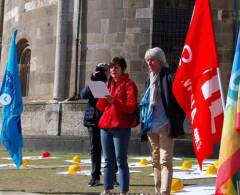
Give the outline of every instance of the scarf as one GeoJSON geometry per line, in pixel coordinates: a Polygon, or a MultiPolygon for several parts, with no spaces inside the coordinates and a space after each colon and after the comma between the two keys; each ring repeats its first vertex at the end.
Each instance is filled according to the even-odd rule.
{"type": "Polygon", "coordinates": [[[159,73],[155,74],[152,73],[154,72],[150,72],[150,86],[149,84],[150,92],[150,99],[149,101],[151,106],[154,107],[156,105],[157,101],[157,82],[159,77],[159,73]]]}

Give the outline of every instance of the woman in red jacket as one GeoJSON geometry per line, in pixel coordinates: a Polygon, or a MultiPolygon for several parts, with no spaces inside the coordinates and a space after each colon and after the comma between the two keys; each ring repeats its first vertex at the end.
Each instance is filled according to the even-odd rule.
{"type": "Polygon", "coordinates": [[[133,81],[129,79],[129,75],[125,71],[127,67],[126,60],[122,57],[115,57],[111,60],[110,67],[110,74],[111,76],[108,87],[111,94],[105,98],[99,98],[97,103],[97,107],[99,111],[103,113],[98,124],[101,129],[101,140],[104,158],[105,159],[104,174],[104,192],[101,194],[109,194],[113,188],[114,178],[114,155],[116,155],[117,164],[119,173],[120,193],[125,195],[129,190],[129,170],[127,160],[127,156],[128,146],[130,138],[131,132],[131,128],[136,126],[136,118],[134,114],[133,114],[137,107],[137,99],[138,93],[136,85],[133,81]]]}

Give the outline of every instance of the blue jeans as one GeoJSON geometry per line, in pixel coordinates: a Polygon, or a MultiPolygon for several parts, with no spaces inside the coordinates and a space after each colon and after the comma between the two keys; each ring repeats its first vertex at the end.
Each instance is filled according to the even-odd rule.
{"type": "Polygon", "coordinates": [[[120,189],[121,193],[128,192],[129,190],[129,169],[127,160],[128,146],[130,138],[131,133],[131,129],[129,128],[120,128],[118,129],[101,129],[101,141],[103,153],[105,161],[104,172],[104,189],[107,190],[113,189],[114,179],[115,170],[114,155],[116,155],[116,159],[118,168],[119,178],[120,189]]]}

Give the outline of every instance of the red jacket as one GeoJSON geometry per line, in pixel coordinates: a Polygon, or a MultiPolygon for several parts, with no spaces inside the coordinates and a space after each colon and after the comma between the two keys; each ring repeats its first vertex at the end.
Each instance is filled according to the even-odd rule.
{"type": "Polygon", "coordinates": [[[96,106],[99,111],[103,113],[100,119],[98,124],[100,129],[101,128],[128,128],[135,127],[136,125],[136,119],[133,113],[136,110],[137,104],[138,91],[135,83],[131,80],[129,78],[128,74],[124,74],[116,83],[112,79],[109,86],[110,95],[114,97],[115,98],[113,104],[108,103],[106,99],[104,98],[99,98],[99,99],[96,106]]]}

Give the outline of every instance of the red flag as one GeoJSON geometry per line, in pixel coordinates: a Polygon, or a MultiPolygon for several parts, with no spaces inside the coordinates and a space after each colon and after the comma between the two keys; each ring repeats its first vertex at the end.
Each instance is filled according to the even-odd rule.
{"type": "Polygon", "coordinates": [[[196,0],[194,9],[190,25],[188,31],[180,61],[173,86],[173,92],[178,102],[187,114],[192,126],[192,135],[194,148],[200,167],[204,159],[212,154],[213,150],[213,144],[220,142],[223,119],[223,109],[222,105],[219,81],[217,72],[218,64],[218,60],[213,29],[209,0],[196,0]]]}

